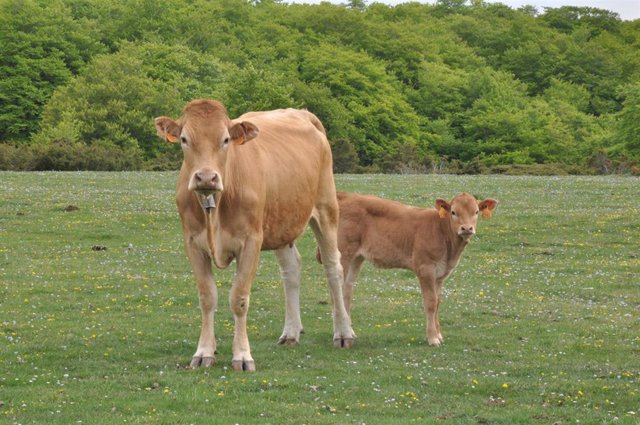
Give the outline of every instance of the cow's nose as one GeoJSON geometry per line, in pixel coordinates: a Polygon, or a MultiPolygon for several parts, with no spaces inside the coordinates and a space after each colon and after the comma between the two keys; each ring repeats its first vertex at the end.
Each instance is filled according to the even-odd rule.
{"type": "Polygon", "coordinates": [[[205,171],[196,173],[196,179],[199,184],[206,184],[215,183],[215,182],[218,178],[218,174],[214,172],[205,171]]]}
{"type": "Polygon", "coordinates": [[[219,177],[218,173],[211,171],[200,171],[195,174],[195,189],[203,191],[211,191],[216,190],[219,184],[219,177]]]}

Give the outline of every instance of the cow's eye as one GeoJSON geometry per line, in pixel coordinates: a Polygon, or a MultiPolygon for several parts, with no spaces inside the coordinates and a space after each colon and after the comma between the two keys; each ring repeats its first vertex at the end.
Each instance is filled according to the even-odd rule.
{"type": "Polygon", "coordinates": [[[452,216],[456,216],[457,215],[455,211],[452,210],[451,212],[452,216]]]}
{"type": "Polygon", "coordinates": [[[230,137],[226,137],[223,142],[224,145],[227,145],[229,143],[230,139],[230,137]]]}
{"type": "Polygon", "coordinates": [[[475,213],[475,215],[478,215],[479,214],[479,210],[476,210],[475,213]]]}
{"type": "Polygon", "coordinates": [[[182,136],[181,135],[180,141],[181,139],[181,144],[183,145],[187,145],[188,142],[187,141],[186,137],[182,136]]]}

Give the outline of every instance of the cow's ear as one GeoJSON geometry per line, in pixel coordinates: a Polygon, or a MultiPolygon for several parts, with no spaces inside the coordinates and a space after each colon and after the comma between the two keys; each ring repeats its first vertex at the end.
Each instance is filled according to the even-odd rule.
{"type": "Polygon", "coordinates": [[[179,142],[181,129],[179,125],[174,121],[170,118],[163,116],[155,118],[154,122],[157,133],[159,137],[164,139],[170,143],[175,143],[179,142]]]}
{"type": "Polygon", "coordinates": [[[230,137],[235,144],[241,145],[253,139],[258,135],[259,129],[252,123],[247,121],[243,121],[232,126],[229,131],[230,137]]]}
{"type": "Polygon", "coordinates": [[[440,198],[439,197],[436,201],[436,208],[441,219],[442,218],[446,218],[451,208],[450,204],[445,200],[440,198]]]}
{"type": "Polygon", "coordinates": [[[488,198],[478,203],[478,207],[481,212],[482,212],[482,216],[485,218],[490,218],[492,215],[493,210],[497,207],[498,201],[490,198],[488,198]]]}

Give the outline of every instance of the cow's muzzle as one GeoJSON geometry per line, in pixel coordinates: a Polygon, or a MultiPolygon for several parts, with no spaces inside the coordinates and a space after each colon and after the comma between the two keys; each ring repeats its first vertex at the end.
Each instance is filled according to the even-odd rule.
{"type": "Polygon", "coordinates": [[[202,170],[193,174],[189,184],[189,190],[197,192],[205,197],[207,196],[223,190],[222,180],[217,172],[209,170],[202,170]]]}

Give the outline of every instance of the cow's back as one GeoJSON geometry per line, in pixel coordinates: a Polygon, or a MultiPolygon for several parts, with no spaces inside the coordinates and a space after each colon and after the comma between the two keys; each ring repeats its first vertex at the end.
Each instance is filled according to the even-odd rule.
{"type": "Polygon", "coordinates": [[[233,165],[227,178],[231,185],[228,193],[242,193],[233,200],[243,205],[235,205],[233,210],[255,211],[253,220],[260,220],[263,230],[263,249],[275,249],[292,242],[301,234],[309,220],[314,206],[317,202],[319,183],[323,174],[332,173],[331,150],[322,126],[314,115],[304,110],[283,109],[269,112],[251,112],[238,117],[234,122],[249,121],[259,128],[259,134],[255,139],[240,146],[232,146],[229,158],[233,165]]]}

